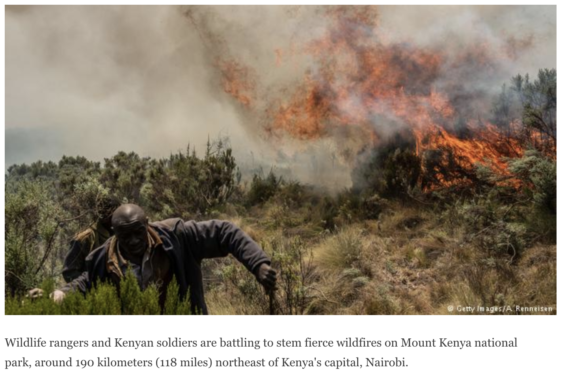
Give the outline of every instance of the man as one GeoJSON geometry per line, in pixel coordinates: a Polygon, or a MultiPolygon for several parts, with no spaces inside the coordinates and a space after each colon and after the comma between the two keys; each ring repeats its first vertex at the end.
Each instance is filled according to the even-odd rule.
{"type": "Polygon", "coordinates": [[[77,234],[71,242],[71,247],[65,258],[62,274],[66,282],[68,283],[79,277],[86,269],[86,264],[85,259],[94,249],[100,246],[113,235],[111,224],[111,219],[114,211],[121,205],[117,198],[110,196],[101,196],[97,201],[96,208],[97,220],[85,230],[77,234]]]}
{"type": "MultiPolygon", "coordinates": [[[[96,248],[100,246],[113,235],[111,224],[111,219],[114,212],[120,205],[120,201],[115,196],[102,195],[97,198],[95,209],[97,220],[86,229],[76,234],[71,242],[69,250],[65,258],[62,274],[65,281],[68,283],[78,278],[86,269],[86,257],[96,248]]],[[[29,291],[28,297],[35,298],[43,295],[43,289],[35,288],[29,291]]]]}
{"type": "Polygon", "coordinates": [[[127,204],[119,207],[112,216],[112,227],[115,235],[94,251],[87,258],[87,272],[54,293],[54,300],[60,302],[68,291],[75,290],[86,292],[98,281],[115,283],[118,287],[128,268],[134,273],[142,290],[155,283],[160,293],[160,303],[163,307],[168,285],[175,276],[180,288],[179,295],[183,299],[188,293],[193,313],[207,314],[202,278],[201,261],[208,258],[223,257],[231,254],[251,271],[267,291],[275,290],[276,272],[270,266],[270,260],[258,245],[246,234],[230,222],[215,220],[204,222],[184,221],[177,218],[159,222],[149,223],[144,211],[138,205],[127,204]]]}

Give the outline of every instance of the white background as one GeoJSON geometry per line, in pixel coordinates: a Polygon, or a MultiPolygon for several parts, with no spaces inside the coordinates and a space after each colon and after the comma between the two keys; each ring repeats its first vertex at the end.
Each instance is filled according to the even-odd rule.
{"type": "MultiPolygon", "coordinates": [[[[69,357],[91,359],[108,356],[114,359],[148,359],[154,362],[157,357],[184,359],[197,358],[230,359],[239,356],[244,359],[272,359],[276,357],[289,357],[293,359],[335,359],[359,357],[389,358],[404,357],[411,370],[484,370],[507,369],[523,370],[540,369],[557,370],[564,369],[564,315],[548,316],[356,316],[299,317],[241,316],[130,317],[112,316],[101,317],[71,316],[4,316],[4,298],[1,294],[0,306],[2,313],[0,320],[0,367],[5,368],[4,360],[25,357],[29,359],[65,359],[69,357]],[[250,349],[203,348],[151,349],[114,349],[78,348],[71,351],[64,349],[19,349],[6,347],[5,337],[40,337],[53,340],[104,340],[110,337],[138,340],[164,340],[170,337],[179,337],[185,340],[210,340],[239,338],[281,340],[303,340],[307,337],[330,340],[358,337],[377,340],[408,338],[423,340],[446,338],[457,340],[483,340],[494,338],[504,340],[518,338],[518,348],[503,349],[449,348],[392,348],[354,349],[332,348],[323,350],[309,349],[274,348],[258,350],[250,349]]],[[[2,251],[0,255],[0,271],[4,277],[4,217],[2,213],[2,251]]],[[[562,11],[558,6],[558,40],[563,39],[562,11]]],[[[563,116],[562,83],[560,83],[558,122],[563,116]]],[[[564,205],[562,193],[558,193],[559,227],[564,205]]],[[[563,47],[558,50],[559,80],[562,75],[563,47]]],[[[559,161],[559,190],[564,173],[563,163],[559,161]]],[[[564,228],[559,228],[558,245],[560,250],[564,236],[564,228]]],[[[558,271],[558,290],[563,289],[563,275],[558,271]]],[[[2,117],[4,117],[4,99],[2,99],[2,117]]],[[[2,279],[0,291],[4,292],[4,283],[2,279]]],[[[558,297],[559,302],[564,298],[560,291],[558,297]]],[[[4,82],[4,68],[2,68],[2,82],[4,82]]],[[[0,200],[4,204],[4,194],[0,200]]]]}

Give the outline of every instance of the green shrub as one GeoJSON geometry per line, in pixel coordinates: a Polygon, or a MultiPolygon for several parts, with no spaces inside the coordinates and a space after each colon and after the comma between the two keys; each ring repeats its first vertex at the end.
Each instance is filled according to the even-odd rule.
{"type": "Polygon", "coordinates": [[[190,303],[188,295],[182,300],[180,299],[179,294],[179,286],[175,277],[174,277],[172,281],[169,283],[166,294],[166,299],[163,314],[170,315],[175,315],[190,314],[190,303]]]}
{"type": "Polygon", "coordinates": [[[264,203],[268,200],[275,195],[280,188],[282,183],[282,179],[274,174],[271,169],[269,173],[265,178],[262,173],[254,174],[247,197],[247,204],[251,206],[264,203]]]}
{"type": "MultiPolygon", "coordinates": [[[[21,296],[6,296],[5,311],[7,315],[33,314],[94,315],[128,315],[137,314],[148,315],[161,314],[162,312],[159,302],[159,291],[154,285],[143,291],[140,290],[136,279],[132,272],[128,271],[125,278],[120,283],[120,296],[115,285],[108,283],[99,283],[85,295],[79,292],[69,292],[61,304],[57,304],[48,296],[55,288],[53,280],[48,280],[41,286],[45,294],[36,300],[21,296]]],[[[179,286],[174,278],[167,290],[167,300],[163,309],[163,314],[191,314],[188,298],[183,301],[179,300],[179,286]]]]}
{"type": "Polygon", "coordinates": [[[521,181],[521,190],[528,199],[533,202],[536,207],[545,212],[555,215],[556,211],[557,186],[556,179],[557,170],[556,161],[544,156],[536,150],[528,150],[522,157],[515,159],[509,159],[509,171],[521,181]]]}
{"type": "Polygon", "coordinates": [[[215,143],[208,142],[204,158],[198,158],[195,151],[188,146],[185,153],[172,154],[168,158],[150,161],[146,174],[148,179],[141,188],[141,202],[147,209],[161,219],[172,217],[181,217],[187,219],[194,218],[214,211],[225,204],[235,191],[240,181],[240,174],[231,150],[227,145],[226,140],[219,140],[215,143]]]}
{"type": "Polygon", "coordinates": [[[95,290],[90,290],[86,297],[87,303],[90,310],[90,314],[112,314],[114,315],[121,314],[121,304],[118,296],[116,287],[114,285],[107,283],[99,283],[95,290]]]}
{"type": "Polygon", "coordinates": [[[5,252],[6,286],[6,291],[12,295],[21,294],[27,289],[34,287],[41,281],[41,275],[47,267],[47,262],[51,252],[55,251],[60,242],[58,238],[59,225],[57,220],[64,212],[51,197],[48,184],[43,181],[34,181],[24,180],[14,185],[6,195],[5,214],[6,248],[5,252]]]}

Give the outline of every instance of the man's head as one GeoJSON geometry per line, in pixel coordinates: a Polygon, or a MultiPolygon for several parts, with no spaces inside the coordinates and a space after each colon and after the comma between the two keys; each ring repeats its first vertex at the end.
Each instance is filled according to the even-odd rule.
{"type": "Polygon", "coordinates": [[[147,248],[148,242],[148,234],[147,230],[148,224],[148,220],[143,209],[136,205],[132,204],[124,204],[117,208],[112,217],[112,227],[116,236],[121,252],[129,257],[140,256],[144,253],[147,248]]]}
{"type": "Polygon", "coordinates": [[[111,219],[114,212],[120,205],[120,201],[117,197],[109,195],[100,195],[96,201],[96,211],[97,217],[102,223],[105,227],[110,228],[111,224],[111,219]]]}

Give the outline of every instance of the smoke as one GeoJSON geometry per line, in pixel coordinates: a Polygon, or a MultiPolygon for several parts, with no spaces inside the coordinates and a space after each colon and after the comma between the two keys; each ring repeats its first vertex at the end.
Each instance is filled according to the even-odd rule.
{"type": "Polygon", "coordinates": [[[241,131],[234,108],[225,102],[217,88],[211,85],[210,78],[211,69],[200,39],[176,7],[47,7],[6,8],[6,107],[7,161],[17,162],[44,159],[57,160],[62,155],[80,155],[99,160],[113,155],[119,151],[135,151],[146,156],[162,156],[184,149],[189,142],[203,148],[209,135],[213,137],[221,133],[234,136],[234,142],[241,131]],[[48,131],[55,134],[56,142],[47,137],[44,143],[37,139],[48,131]],[[30,142],[11,143],[11,137],[22,137],[23,132],[30,142]]]}
{"type": "MultiPolygon", "coordinates": [[[[81,155],[97,161],[121,151],[134,151],[142,155],[160,157],[184,149],[189,142],[202,152],[208,137],[229,136],[239,164],[248,170],[274,167],[278,172],[302,181],[339,188],[351,185],[350,172],[358,153],[371,143],[372,134],[382,137],[394,134],[409,123],[398,115],[387,115],[388,106],[382,107],[383,115],[371,118],[375,132],[370,134],[361,126],[332,125],[319,127],[329,120],[323,98],[345,83],[338,73],[336,80],[328,84],[328,65],[340,66],[352,62],[320,49],[317,55],[312,50],[325,46],[319,42],[336,28],[336,14],[355,12],[357,8],[302,6],[225,6],[51,7],[8,7],[6,11],[6,164],[58,159],[63,155],[81,155]],[[292,111],[305,96],[318,104],[316,112],[292,111]],[[329,88],[322,94],[308,96],[307,76],[313,85],[329,88]],[[308,125],[293,133],[293,122],[286,113],[308,125]]],[[[359,14],[365,14],[364,23],[345,28],[360,37],[350,42],[359,51],[375,41],[368,36],[377,28],[382,49],[397,48],[401,72],[411,67],[411,61],[420,49],[443,54],[443,63],[432,70],[407,73],[412,80],[406,89],[428,89],[433,86],[449,96],[456,109],[468,115],[489,111],[486,97],[498,93],[501,85],[518,73],[535,74],[538,68],[556,68],[556,6],[442,7],[385,6],[364,8],[359,14]]],[[[364,107],[364,94],[351,94],[345,99],[336,100],[332,112],[343,118],[355,119],[350,111],[364,107]]]]}

